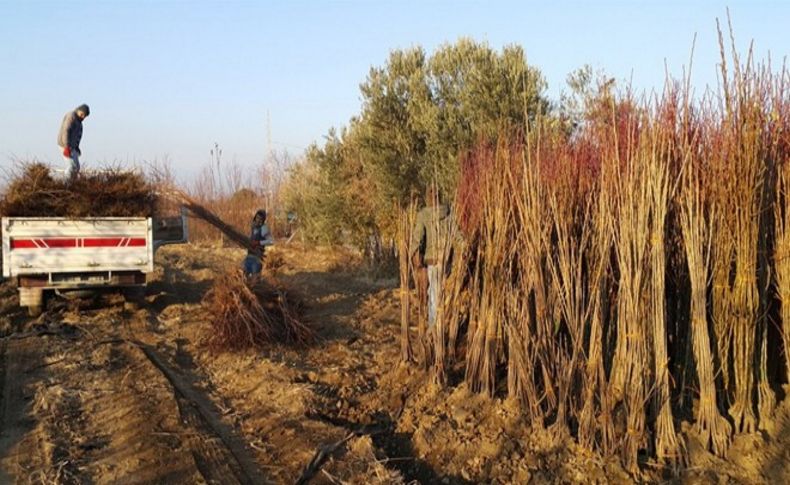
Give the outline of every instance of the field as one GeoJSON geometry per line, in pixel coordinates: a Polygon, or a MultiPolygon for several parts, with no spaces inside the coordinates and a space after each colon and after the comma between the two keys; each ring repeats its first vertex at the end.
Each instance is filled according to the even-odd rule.
{"type": "MultiPolygon", "coordinates": [[[[790,483],[790,73],[786,64],[758,58],[753,44],[741,51],[729,24],[717,23],[716,85],[693,86],[691,65],[677,78],[668,72],[660,90],[643,91],[586,65],[570,73],[559,100],[550,98],[546,80],[518,43],[498,49],[466,37],[427,52],[421,46],[391,50],[384,66],[372,67],[360,86],[360,113],[294,158],[272,152],[257,166],[224,161],[215,141],[211,161],[197,176],[183,181],[168,159],[135,168],[88,170],[68,182],[33,160],[8,172],[0,215],[138,215],[155,218],[182,209],[189,215],[190,243],[160,250],[142,302],[139,293],[53,300],[38,318],[24,317],[11,281],[0,287],[0,391],[0,480],[43,483],[790,483]],[[264,280],[239,272],[246,250],[258,252],[267,241],[262,218],[277,241],[264,260],[264,280]]],[[[10,248],[50,248],[48,238],[13,241],[10,248]]],[[[24,291],[32,315],[40,315],[39,291],[24,291]]],[[[85,239],[68,237],[54,245],[85,248],[85,239]]],[[[141,246],[114,233],[111,244],[141,246]]]]}
{"type": "MultiPolygon", "coordinates": [[[[363,270],[357,254],[335,249],[311,249],[296,245],[279,247],[269,256],[280,281],[299,292],[307,306],[306,320],[320,338],[306,349],[272,345],[261,351],[219,354],[207,351],[203,341],[210,326],[200,303],[216,275],[242,258],[241,250],[191,245],[163,249],[157,254],[158,270],[139,311],[124,312],[121,298],[109,294],[100,299],[57,302],[41,318],[30,320],[17,308],[14,287],[2,286],[2,430],[0,449],[4,482],[72,483],[307,483],[528,483],[632,482],[618,461],[584,449],[561,431],[530,426],[514,399],[471,393],[463,383],[447,389],[434,385],[418,367],[398,363],[400,359],[400,302],[397,279],[374,279],[363,270]]],[[[715,457],[692,439],[689,425],[678,432],[687,439],[689,465],[674,479],[692,482],[785,483],[790,477],[790,410],[785,403],[778,407],[774,426],[760,433],[738,436],[723,459],[715,457]]],[[[647,467],[639,479],[659,481],[663,473],[647,467]]]]}

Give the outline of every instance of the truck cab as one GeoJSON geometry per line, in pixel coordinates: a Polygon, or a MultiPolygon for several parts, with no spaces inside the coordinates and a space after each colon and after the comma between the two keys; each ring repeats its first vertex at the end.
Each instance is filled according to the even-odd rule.
{"type": "Polygon", "coordinates": [[[4,278],[16,279],[21,306],[27,307],[30,316],[36,316],[42,312],[46,295],[52,292],[62,294],[112,288],[122,290],[128,306],[135,306],[142,298],[149,274],[154,271],[154,252],[163,245],[188,243],[188,230],[185,211],[178,217],[114,217],[84,218],[10,217],[2,218],[2,273],[4,278]]]}

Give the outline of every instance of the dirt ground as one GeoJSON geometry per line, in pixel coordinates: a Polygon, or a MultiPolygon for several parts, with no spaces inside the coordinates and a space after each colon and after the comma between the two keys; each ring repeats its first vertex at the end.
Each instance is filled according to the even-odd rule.
{"type": "Polygon", "coordinates": [[[737,438],[726,460],[719,460],[700,448],[688,427],[683,428],[691,463],[678,476],[647,463],[643,477],[629,477],[614,460],[606,460],[575,446],[570,438],[555,430],[535,429],[523,420],[516,403],[472,394],[461,385],[442,390],[428,383],[420,369],[399,364],[399,308],[396,279],[374,279],[359,270],[355,255],[338,250],[279,247],[269,255],[270,272],[307,302],[307,320],[321,338],[307,349],[273,346],[263,351],[228,354],[210,354],[202,343],[211,326],[200,302],[217,274],[241,261],[241,251],[190,245],[164,248],[157,255],[157,271],[147,291],[145,304],[135,311],[124,311],[122,297],[110,294],[91,299],[51,301],[43,316],[31,320],[17,307],[16,289],[6,282],[0,292],[0,483],[352,483],[356,484],[423,483],[630,483],[634,481],[708,483],[790,483],[790,405],[783,403],[766,432],[737,438]]]}

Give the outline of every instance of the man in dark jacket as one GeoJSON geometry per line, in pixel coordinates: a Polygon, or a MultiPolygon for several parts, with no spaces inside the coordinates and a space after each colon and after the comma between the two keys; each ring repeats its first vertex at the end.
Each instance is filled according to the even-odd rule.
{"type": "Polygon", "coordinates": [[[428,327],[432,328],[436,320],[437,311],[439,302],[442,297],[441,291],[443,266],[446,262],[449,244],[459,236],[455,230],[455,222],[448,205],[439,202],[438,194],[435,189],[429,188],[426,194],[426,206],[417,214],[412,236],[412,247],[416,249],[412,257],[417,256],[419,266],[427,267],[428,285],[427,289],[428,297],[428,327]]]}
{"type": "Polygon", "coordinates": [[[248,277],[258,279],[262,270],[262,258],[266,247],[273,245],[274,241],[272,234],[265,223],[267,215],[265,210],[262,209],[257,211],[252,222],[250,241],[250,247],[243,263],[244,274],[248,277]]]}
{"type": "Polygon", "coordinates": [[[66,174],[68,179],[73,181],[78,175],[80,168],[79,157],[81,156],[80,145],[83,131],[82,122],[90,113],[89,105],[83,104],[74,110],[67,113],[64,117],[58,137],[58,144],[62,151],[63,156],[66,163],[66,174]]]}

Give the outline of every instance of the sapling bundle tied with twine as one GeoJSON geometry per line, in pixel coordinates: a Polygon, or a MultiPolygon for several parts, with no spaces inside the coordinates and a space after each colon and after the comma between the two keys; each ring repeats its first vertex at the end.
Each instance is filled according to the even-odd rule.
{"type": "Polygon", "coordinates": [[[781,386],[790,382],[790,215],[790,93],[787,73],[734,56],[729,68],[722,40],[721,89],[695,99],[688,78],[682,84],[670,80],[662,94],[639,98],[630,91],[617,93],[605,82],[586,101],[582,124],[569,131],[554,119],[538,117],[527,127],[502,129],[496,142],[484,141],[462,156],[455,210],[460,220],[465,250],[453,255],[442,276],[442,296],[437,327],[439,334],[417,336],[429,340],[437,382],[445,386],[447,362],[461,358],[468,387],[475,392],[518,399],[528,421],[572,435],[584,446],[607,455],[618,455],[629,471],[638,474],[647,458],[671,471],[683,468],[690,439],[716,455],[724,457],[735,435],[769,426],[781,386]],[[691,420],[693,433],[684,432],[680,420],[691,420]]]}
{"type": "MultiPolygon", "coordinates": [[[[445,220],[436,220],[427,228],[428,236],[436,240],[437,252],[436,264],[439,269],[436,281],[439,287],[435,321],[430,333],[433,345],[433,359],[432,374],[435,381],[442,385],[447,383],[447,368],[454,363],[456,355],[456,344],[460,325],[467,312],[465,285],[468,272],[468,260],[465,253],[466,248],[454,215],[450,214],[445,220]]],[[[438,195],[432,204],[439,206],[438,195]]],[[[434,194],[438,194],[438,188],[434,188],[434,194]]]]}
{"type": "MultiPolygon", "coordinates": [[[[775,238],[775,253],[774,257],[776,272],[777,293],[781,306],[781,332],[784,348],[790,350],[790,98],[786,95],[782,98],[778,89],[774,103],[777,107],[771,122],[776,126],[775,131],[780,133],[771,148],[773,156],[780,164],[776,181],[776,197],[774,203],[775,238]],[[783,120],[779,118],[780,113],[787,118],[783,120]]],[[[786,380],[790,384],[790,364],[785,364],[786,380]]],[[[782,85],[782,89],[789,89],[790,85],[782,85]]]]}
{"type": "Polygon", "coordinates": [[[210,329],[205,340],[212,350],[221,351],[234,351],[261,347],[268,344],[279,343],[298,345],[307,345],[315,339],[314,331],[302,321],[303,305],[292,293],[284,290],[281,285],[272,284],[263,279],[254,279],[246,277],[241,271],[230,271],[218,277],[204,299],[204,305],[210,317],[210,329]]]}
{"type": "MultiPolygon", "coordinates": [[[[412,255],[417,248],[413,248],[412,238],[416,216],[416,201],[411,200],[405,205],[405,209],[398,211],[397,242],[398,247],[401,313],[401,361],[408,362],[413,360],[413,349],[410,336],[410,330],[413,311],[411,285],[411,276],[415,271],[412,255]]],[[[420,315],[422,308],[417,304],[417,311],[420,315]]]]}
{"type": "Polygon", "coordinates": [[[476,231],[475,262],[486,262],[475,266],[471,290],[476,303],[470,306],[465,380],[472,390],[494,395],[496,388],[496,370],[506,351],[504,338],[506,317],[508,311],[507,298],[513,291],[512,268],[515,255],[513,244],[509,244],[513,237],[514,211],[508,203],[509,191],[495,182],[504,181],[490,174],[507,172],[513,161],[509,147],[502,145],[493,151],[485,150],[479,154],[484,157],[488,157],[485,163],[489,175],[480,179],[480,216],[476,231]]]}
{"type": "Polygon", "coordinates": [[[707,289],[710,279],[714,224],[717,209],[708,188],[713,185],[710,171],[703,159],[699,159],[695,146],[707,142],[700,138],[701,131],[699,126],[688,126],[693,122],[687,114],[684,121],[685,135],[682,140],[682,149],[684,170],[681,177],[678,201],[680,219],[690,282],[690,321],[694,360],[699,386],[699,403],[697,409],[695,427],[703,445],[722,457],[730,445],[732,427],[720,412],[716,386],[716,350],[710,337],[711,331],[708,319],[708,304],[707,289]]]}
{"type": "MultiPolygon", "coordinates": [[[[544,160],[522,145],[510,146],[508,152],[510,162],[504,167],[506,176],[505,180],[513,194],[515,237],[516,256],[514,261],[516,274],[513,290],[508,297],[511,318],[507,324],[508,349],[508,392],[523,401],[532,420],[542,420],[556,403],[553,380],[556,359],[552,358],[555,342],[549,337],[555,332],[550,311],[554,304],[546,263],[549,254],[545,243],[551,239],[550,213],[547,201],[548,186],[540,182],[545,171],[542,164],[544,160]]],[[[526,139],[527,146],[531,147],[534,140],[526,139]]],[[[478,264],[484,261],[481,254],[478,264]]],[[[491,180],[491,184],[496,185],[496,180],[491,180]]]]}

